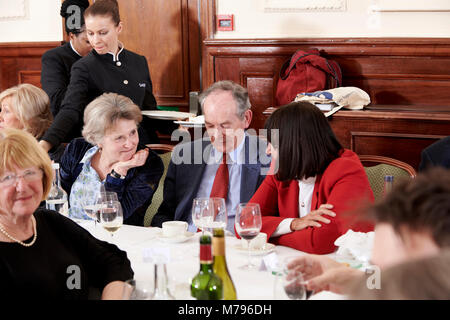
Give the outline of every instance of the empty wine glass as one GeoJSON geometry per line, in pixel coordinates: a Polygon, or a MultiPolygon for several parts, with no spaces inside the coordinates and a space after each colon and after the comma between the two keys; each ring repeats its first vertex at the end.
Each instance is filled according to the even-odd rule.
{"type": "Polygon", "coordinates": [[[123,214],[121,205],[119,201],[108,201],[102,203],[99,212],[99,218],[100,223],[104,229],[108,231],[111,235],[112,240],[115,232],[119,230],[123,223],[123,214]]]}
{"type": "Polygon", "coordinates": [[[308,291],[306,287],[303,275],[301,271],[297,269],[288,269],[289,262],[298,257],[289,257],[284,260],[281,269],[276,275],[274,287],[274,295],[275,299],[282,300],[305,300],[309,298],[313,293],[312,291],[308,291]]]}
{"type": "Polygon", "coordinates": [[[211,220],[213,216],[211,203],[210,198],[196,198],[193,200],[192,215],[192,220],[195,225],[197,228],[202,230],[202,236],[204,233],[205,225],[207,224],[208,220],[211,220]]]}
{"type": "Polygon", "coordinates": [[[212,233],[214,228],[221,228],[226,230],[228,219],[225,201],[223,198],[216,198],[212,197],[214,198],[210,198],[210,204],[212,212],[212,215],[207,216],[204,220],[204,224],[203,225],[206,230],[212,233]]]}
{"type": "Polygon", "coordinates": [[[251,263],[250,254],[251,249],[250,246],[250,241],[256,237],[260,232],[262,226],[262,222],[260,209],[259,204],[255,203],[242,203],[238,205],[236,214],[235,223],[236,230],[241,238],[247,240],[248,246],[248,264],[240,267],[240,269],[247,270],[257,268],[257,266],[251,263]]]}

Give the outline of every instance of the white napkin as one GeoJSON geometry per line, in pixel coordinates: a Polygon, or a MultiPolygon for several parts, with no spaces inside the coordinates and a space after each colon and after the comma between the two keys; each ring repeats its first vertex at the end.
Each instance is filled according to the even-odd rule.
{"type": "Polygon", "coordinates": [[[193,117],[189,117],[188,122],[195,123],[204,124],[205,122],[204,115],[200,115],[200,116],[193,117]]]}
{"type": "Polygon", "coordinates": [[[338,248],[336,252],[336,258],[341,259],[356,260],[363,263],[367,264],[371,258],[371,254],[373,245],[374,237],[374,232],[362,233],[364,232],[355,232],[352,230],[348,230],[345,234],[338,238],[334,243],[338,248]]]}

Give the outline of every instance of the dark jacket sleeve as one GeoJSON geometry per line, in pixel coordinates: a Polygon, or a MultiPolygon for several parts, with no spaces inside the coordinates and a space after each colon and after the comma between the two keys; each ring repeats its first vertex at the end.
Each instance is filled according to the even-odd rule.
{"type": "Polygon", "coordinates": [[[89,73],[86,66],[79,60],[72,66],[70,82],[59,112],[54,119],[53,123],[41,139],[48,142],[53,146],[59,146],[61,142],[63,142],[71,131],[77,126],[82,125],[84,110],[89,101],[89,73]]]}
{"type": "Polygon", "coordinates": [[[146,210],[151,203],[153,195],[158,185],[164,170],[164,166],[161,159],[157,154],[150,150],[146,163],[142,166],[137,168],[133,168],[129,170],[125,179],[115,178],[110,175],[107,176],[105,186],[106,190],[116,192],[123,208],[124,223],[134,225],[142,226],[146,210]]]}
{"type": "Polygon", "coordinates": [[[61,237],[69,240],[82,258],[83,264],[88,274],[89,284],[102,290],[108,283],[115,281],[125,281],[133,278],[134,274],[129,260],[126,253],[113,244],[99,240],[91,235],[88,231],[81,227],[71,220],[52,211],[46,210],[45,214],[51,219],[54,226],[54,230],[59,233],[61,237]]]}
{"type": "Polygon", "coordinates": [[[50,99],[51,111],[54,116],[58,113],[67,89],[70,79],[70,74],[68,74],[64,64],[62,60],[53,52],[46,52],[42,57],[41,83],[42,89],[46,92],[50,99]]]}

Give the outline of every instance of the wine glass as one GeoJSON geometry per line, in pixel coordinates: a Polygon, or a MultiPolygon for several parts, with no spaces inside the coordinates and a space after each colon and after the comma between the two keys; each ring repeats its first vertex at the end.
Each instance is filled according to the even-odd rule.
{"type": "Polygon", "coordinates": [[[238,205],[236,214],[235,223],[236,230],[241,238],[247,240],[248,246],[248,264],[242,266],[238,268],[248,270],[253,269],[258,267],[251,263],[250,254],[251,249],[250,246],[250,241],[256,237],[260,232],[262,226],[262,222],[260,209],[259,204],[255,203],[242,203],[238,205]]]}
{"type": "Polygon", "coordinates": [[[82,200],[82,207],[86,215],[93,220],[94,224],[94,230],[96,230],[97,223],[98,219],[98,212],[100,208],[99,197],[99,193],[97,192],[91,192],[85,196],[82,200]]]}
{"type": "Polygon", "coordinates": [[[99,211],[99,218],[100,223],[104,229],[111,233],[111,240],[115,232],[122,226],[123,222],[123,214],[121,205],[119,201],[108,201],[106,202],[102,202],[101,207],[99,211]]]}
{"type": "Polygon", "coordinates": [[[210,198],[210,202],[212,213],[213,214],[208,216],[205,220],[203,225],[206,230],[212,233],[214,228],[221,228],[226,230],[228,218],[227,213],[225,202],[224,198],[218,198],[212,197],[214,198],[210,198]]]}
{"type": "Polygon", "coordinates": [[[289,262],[298,257],[289,257],[285,259],[280,271],[276,275],[274,287],[274,293],[275,299],[282,300],[305,300],[309,298],[314,292],[307,290],[302,272],[297,269],[288,269],[289,262]]]}
{"type": "Polygon", "coordinates": [[[207,224],[208,220],[211,220],[213,216],[212,208],[210,198],[196,198],[193,200],[192,215],[192,220],[195,225],[197,228],[202,230],[202,236],[204,233],[204,226],[207,224]]]}

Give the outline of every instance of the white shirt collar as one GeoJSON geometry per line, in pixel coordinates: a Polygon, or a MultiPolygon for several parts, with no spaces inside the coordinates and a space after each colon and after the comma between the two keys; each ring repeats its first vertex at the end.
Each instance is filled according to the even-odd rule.
{"type": "Polygon", "coordinates": [[[69,42],[72,49],[75,53],[81,57],[81,53],[80,55],[74,47],[71,40],[69,41],[71,42],[69,42]]]}
{"type": "MultiPolygon", "coordinates": [[[[232,151],[228,153],[229,160],[233,161],[231,162],[240,164],[244,163],[244,157],[245,159],[243,152],[244,143],[247,136],[247,133],[245,132],[244,136],[241,142],[237,147],[237,148],[232,151]]],[[[221,163],[223,154],[216,149],[215,150],[214,145],[212,149],[211,147],[211,151],[210,158],[216,163],[221,163]]]]}
{"type": "Polygon", "coordinates": [[[304,184],[315,184],[316,178],[316,176],[312,176],[314,177],[310,177],[306,179],[302,179],[298,181],[304,184]]]}
{"type": "Polygon", "coordinates": [[[119,60],[119,56],[121,52],[122,52],[124,48],[123,44],[119,41],[119,50],[116,56],[113,52],[109,52],[107,53],[113,56],[113,60],[114,62],[119,60]]]}
{"type": "Polygon", "coordinates": [[[92,157],[95,155],[99,148],[98,146],[94,146],[87,150],[84,156],[81,160],[80,163],[84,164],[85,163],[90,163],[92,157]]]}

